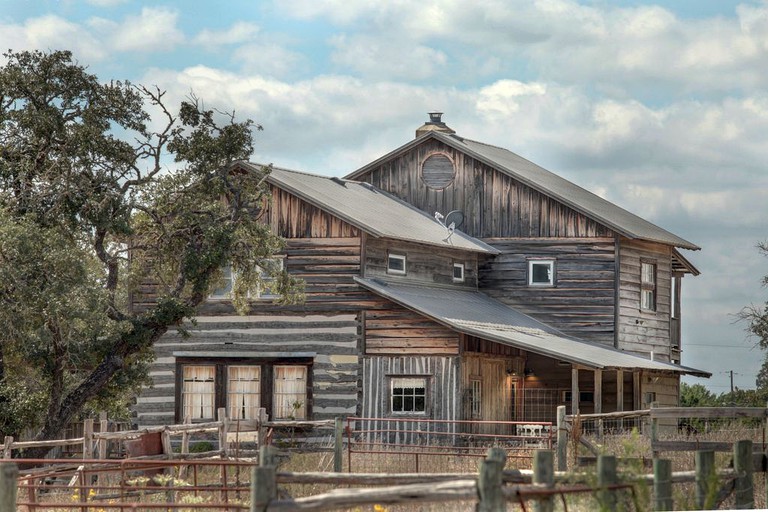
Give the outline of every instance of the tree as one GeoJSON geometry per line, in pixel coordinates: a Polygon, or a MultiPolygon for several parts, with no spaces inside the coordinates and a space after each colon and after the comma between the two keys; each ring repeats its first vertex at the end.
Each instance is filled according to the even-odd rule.
{"type": "MultiPolygon", "coordinates": [[[[768,301],[761,306],[755,305],[746,306],[742,309],[738,316],[740,320],[745,321],[747,325],[746,330],[749,336],[756,341],[756,345],[763,350],[768,350],[768,301]]],[[[768,357],[766,357],[756,379],[756,386],[758,390],[762,390],[768,393],[768,357]]],[[[768,257],[768,242],[762,242],[757,245],[759,252],[768,257]]],[[[768,275],[762,277],[761,281],[764,286],[768,286],[768,275]]]]}
{"type": "MultiPolygon", "coordinates": [[[[254,269],[282,247],[282,242],[258,217],[270,195],[265,181],[269,168],[256,172],[237,172],[232,163],[249,158],[253,148],[253,129],[261,129],[249,120],[237,121],[233,114],[207,109],[192,94],[174,114],[164,103],[164,91],[117,81],[102,84],[66,51],[40,52],[6,53],[7,63],[0,70],[0,342],[0,430],[7,435],[28,427],[36,429],[38,440],[54,439],[83,408],[113,406],[145,381],[154,341],[192,315],[219,281],[223,265],[231,263],[238,273],[234,301],[239,310],[247,308],[247,291],[259,285],[260,276],[254,269]],[[131,295],[150,284],[154,295],[152,303],[138,310],[132,307],[131,295]]],[[[300,284],[283,271],[276,274],[277,290],[285,302],[301,300],[300,284]]]]}
{"type": "Polygon", "coordinates": [[[704,386],[699,384],[690,385],[682,381],[680,388],[680,403],[682,407],[703,407],[714,406],[717,402],[717,397],[704,386]]]}

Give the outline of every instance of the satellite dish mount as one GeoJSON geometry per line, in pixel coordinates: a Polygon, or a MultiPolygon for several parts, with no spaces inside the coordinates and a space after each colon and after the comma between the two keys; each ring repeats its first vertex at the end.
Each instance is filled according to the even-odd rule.
{"type": "Polygon", "coordinates": [[[453,210],[444,216],[439,212],[435,212],[435,220],[447,229],[448,235],[443,241],[447,243],[449,242],[455,230],[459,228],[464,223],[464,215],[462,211],[458,210],[453,210]]]}

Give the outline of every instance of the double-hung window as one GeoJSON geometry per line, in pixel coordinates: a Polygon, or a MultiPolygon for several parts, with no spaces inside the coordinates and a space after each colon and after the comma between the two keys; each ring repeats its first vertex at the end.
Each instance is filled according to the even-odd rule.
{"type": "Polygon", "coordinates": [[[656,311],[657,279],[656,264],[654,263],[642,261],[641,264],[641,287],[640,306],[642,310],[652,311],[656,311]]]}
{"type": "Polygon", "coordinates": [[[311,412],[311,358],[294,358],[278,360],[262,360],[254,359],[230,361],[223,357],[212,361],[185,357],[177,360],[177,381],[179,402],[177,406],[177,421],[189,417],[193,420],[216,420],[217,408],[226,408],[228,418],[235,420],[257,419],[259,408],[264,408],[271,419],[277,420],[286,419],[308,419],[311,412]]]}
{"type": "MultiPolygon", "coordinates": [[[[252,299],[273,299],[278,297],[276,275],[283,271],[284,267],[284,259],[279,257],[266,259],[257,268],[260,280],[258,287],[256,289],[249,292],[248,297],[252,299]]],[[[238,277],[231,264],[229,264],[221,268],[222,275],[219,282],[219,286],[211,292],[209,298],[216,300],[228,300],[232,298],[233,289],[238,277]]]]}

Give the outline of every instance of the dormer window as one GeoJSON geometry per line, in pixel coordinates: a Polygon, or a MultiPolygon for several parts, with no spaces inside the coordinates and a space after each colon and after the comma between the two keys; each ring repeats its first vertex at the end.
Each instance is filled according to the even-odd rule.
{"type": "Polygon", "coordinates": [[[406,275],[406,256],[397,254],[389,254],[388,256],[387,273],[391,274],[402,275],[406,275]]]}
{"type": "Polygon", "coordinates": [[[463,263],[453,263],[453,282],[461,283],[465,281],[465,267],[463,263]]]}
{"type": "Polygon", "coordinates": [[[554,286],[555,282],[555,261],[550,259],[530,259],[528,262],[528,286],[554,286]]]}

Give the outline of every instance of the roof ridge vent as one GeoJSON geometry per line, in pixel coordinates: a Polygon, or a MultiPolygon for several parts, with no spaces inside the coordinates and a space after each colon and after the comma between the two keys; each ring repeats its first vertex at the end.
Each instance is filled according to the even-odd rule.
{"type": "Polygon", "coordinates": [[[340,185],[345,186],[346,186],[346,181],[339,177],[334,176],[334,177],[329,178],[332,179],[330,180],[340,185]]]}
{"type": "Polygon", "coordinates": [[[426,123],[416,130],[416,136],[417,138],[430,132],[437,131],[448,134],[455,134],[455,131],[448,127],[442,120],[443,112],[433,111],[428,113],[430,119],[426,123]]]}

